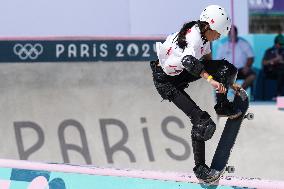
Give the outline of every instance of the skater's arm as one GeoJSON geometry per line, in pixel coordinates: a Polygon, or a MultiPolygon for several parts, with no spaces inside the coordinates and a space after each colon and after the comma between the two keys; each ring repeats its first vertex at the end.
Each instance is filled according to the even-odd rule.
{"type": "Polygon", "coordinates": [[[193,75],[202,77],[203,78],[207,80],[218,92],[219,93],[224,93],[226,92],[226,88],[220,83],[214,80],[212,76],[205,71],[205,69],[204,64],[203,64],[197,59],[193,56],[191,55],[187,55],[183,57],[181,62],[184,67],[187,71],[193,75]]]}
{"type": "Polygon", "coordinates": [[[200,77],[204,78],[205,80],[210,81],[210,79],[213,79],[213,77],[209,75],[211,74],[208,73],[204,70],[203,70],[200,75],[200,77]],[[210,76],[210,77],[209,78],[209,76],[210,76]]]}
{"type": "Polygon", "coordinates": [[[226,92],[226,88],[220,83],[214,80],[212,76],[204,70],[203,70],[200,75],[200,77],[201,77],[207,80],[213,87],[214,88],[219,92],[217,93],[224,93],[226,92]]]}
{"type": "MultiPolygon", "coordinates": [[[[213,78],[210,74],[205,71],[204,66],[200,61],[191,55],[186,55],[188,56],[184,56],[181,62],[185,69],[190,73],[197,76],[199,75],[201,77],[205,79],[209,82],[213,78]]],[[[209,58],[208,56],[207,58],[209,58]]]]}

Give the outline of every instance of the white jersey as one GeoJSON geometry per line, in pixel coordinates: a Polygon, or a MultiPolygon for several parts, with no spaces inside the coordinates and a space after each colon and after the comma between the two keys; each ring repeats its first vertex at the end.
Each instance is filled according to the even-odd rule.
{"type": "Polygon", "coordinates": [[[178,32],[172,34],[167,37],[165,42],[164,43],[158,42],[156,44],[157,54],[159,61],[160,64],[164,72],[168,75],[173,76],[178,75],[183,71],[184,67],[181,62],[182,58],[187,55],[191,55],[195,57],[196,59],[200,59],[205,55],[210,53],[211,51],[209,42],[204,43],[203,39],[201,37],[199,26],[195,25],[190,29],[189,29],[185,37],[186,37],[187,46],[184,50],[180,48],[177,44],[177,38],[178,32]]]}

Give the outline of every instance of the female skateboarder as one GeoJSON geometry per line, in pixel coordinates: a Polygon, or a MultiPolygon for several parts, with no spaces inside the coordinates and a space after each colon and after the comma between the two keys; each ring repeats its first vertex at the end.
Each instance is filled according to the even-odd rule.
{"type": "Polygon", "coordinates": [[[209,168],[205,163],[205,141],[210,139],[215,131],[216,126],[210,116],[206,111],[202,111],[184,90],[188,85],[188,83],[193,82],[201,78],[205,79],[211,85],[217,90],[217,103],[214,107],[218,115],[227,116],[230,118],[234,118],[242,114],[238,109],[234,108],[233,104],[227,100],[227,90],[234,83],[237,73],[237,69],[226,60],[211,60],[210,42],[218,39],[221,35],[225,35],[229,32],[231,25],[231,21],[227,13],[222,6],[214,5],[210,5],[204,9],[200,16],[200,20],[188,22],[184,24],[180,31],[172,34],[167,37],[164,43],[157,43],[157,52],[158,60],[150,62],[153,73],[153,79],[155,87],[162,98],[172,102],[188,116],[193,124],[191,134],[195,165],[193,170],[196,175],[196,177],[206,182],[210,182],[218,177],[221,172],[209,168]]]}

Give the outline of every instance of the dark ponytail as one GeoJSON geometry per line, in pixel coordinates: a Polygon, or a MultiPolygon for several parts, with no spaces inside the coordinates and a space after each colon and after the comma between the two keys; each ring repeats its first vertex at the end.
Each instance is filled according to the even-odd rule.
{"type": "Polygon", "coordinates": [[[207,22],[198,20],[197,23],[200,30],[201,37],[203,41],[204,44],[209,41],[207,39],[205,36],[205,32],[208,30],[212,30],[211,29],[208,23],[207,22]]]}
{"type": "Polygon", "coordinates": [[[183,49],[188,45],[186,39],[186,35],[189,29],[193,27],[196,23],[197,24],[201,32],[201,37],[205,44],[207,41],[207,40],[204,34],[209,28],[209,26],[207,30],[206,27],[208,24],[207,22],[201,21],[197,20],[199,21],[192,21],[184,24],[183,26],[180,30],[177,36],[177,45],[182,49],[183,49]]]}
{"type": "Polygon", "coordinates": [[[177,36],[177,43],[180,48],[183,49],[187,46],[186,37],[185,37],[189,29],[193,27],[197,22],[195,21],[190,21],[192,22],[185,23],[181,29],[180,30],[177,36]]]}

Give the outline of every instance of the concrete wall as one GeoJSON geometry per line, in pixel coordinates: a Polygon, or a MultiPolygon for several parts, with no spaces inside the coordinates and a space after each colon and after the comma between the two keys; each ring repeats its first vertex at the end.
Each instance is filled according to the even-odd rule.
{"type": "MultiPolygon", "coordinates": [[[[149,169],[182,169],[191,170],[193,165],[192,153],[189,140],[191,125],[188,118],[171,104],[165,101],[161,103],[162,100],[154,88],[149,64],[145,62],[120,62],[116,63],[81,63],[73,64],[69,63],[63,64],[1,64],[1,83],[0,88],[2,92],[0,100],[1,116],[1,131],[0,136],[6,142],[2,143],[1,158],[15,158],[53,162],[70,162],[80,164],[89,164],[122,167],[133,167],[149,169]],[[168,167],[160,167],[168,163],[168,167]]],[[[208,95],[211,87],[205,82],[198,82],[192,88],[191,92],[195,99],[199,97],[198,103],[208,111],[213,112],[213,95],[208,95]],[[199,89],[204,89],[200,94],[199,89]]]]}
{"type": "MultiPolygon", "coordinates": [[[[16,64],[0,64],[0,132],[0,157],[7,159],[24,159],[49,162],[84,164],[89,164],[107,167],[131,168],[166,171],[191,172],[194,165],[190,137],[191,124],[188,118],[172,104],[166,101],[162,102],[152,83],[151,72],[147,62],[128,62],[102,63],[72,63],[16,64]]],[[[245,121],[231,158],[230,164],[236,167],[236,176],[257,177],[271,179],[284,179],[283,168],[284,163],[282,147],[283,141],[283,120],[284,112],[278,111],[275,105],[251,105],[251,111],[255,113],[256,118],[252,121],[245,121]]],[[[214,100],[212,89],[205,81],[201,80],[192,84],[187,91],[201,108],[209,112],[216,122],[216,117],[213,110],[214,100]]],[[[207,162],[209,165],[219,139],[225,120],[221,119],[215,135],[207,144],[207,162]]]]}

